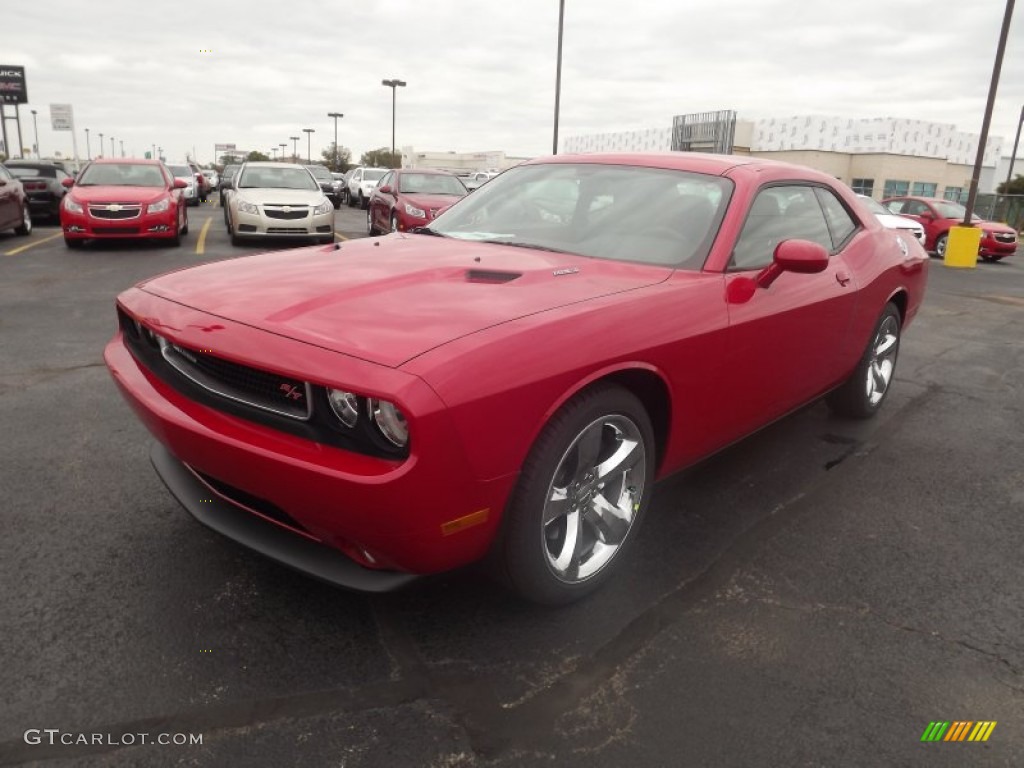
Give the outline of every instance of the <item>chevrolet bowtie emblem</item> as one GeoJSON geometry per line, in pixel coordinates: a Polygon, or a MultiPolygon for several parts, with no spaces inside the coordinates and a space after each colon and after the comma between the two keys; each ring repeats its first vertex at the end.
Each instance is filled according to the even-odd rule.
{"type": "Polygon", "coordinates": [[[106,207],[110,211],[116,212],[121,210],[121,206],[118,204],[111,204],[106,207]]]}
{"type": "Polygon", "coordinates": [[[285,212],[289,212],[292,210],[291,206],[286,205],[281,209],[285,212]]]}

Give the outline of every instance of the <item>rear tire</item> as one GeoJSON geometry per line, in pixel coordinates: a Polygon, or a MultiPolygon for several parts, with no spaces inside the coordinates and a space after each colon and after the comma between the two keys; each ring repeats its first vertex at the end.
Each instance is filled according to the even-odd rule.
{"type": "Polygon", "coordinates": [[[866,419],[874,416],[881,407],[891,387],[898,355],[902,323],[901,315],[896,305],[890,302],[885,307],[872,333],[871,338],[856,368],[847,381],[826,396],[827,405],[838,415],[855,419],[866,419]]]}
{"type": "Polygon", "coordinates": [[[26,202],[23,207],[23,212],[22,223],[14,229],[15,234],[22,236],[27,236],[31,234],[33,228],[30,210],[28,203],[26,202]]]}

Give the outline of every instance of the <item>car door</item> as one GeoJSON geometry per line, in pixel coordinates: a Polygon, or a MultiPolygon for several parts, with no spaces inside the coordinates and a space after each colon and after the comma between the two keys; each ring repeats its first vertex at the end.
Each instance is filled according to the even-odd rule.
{"type": "Polygon", "coordinates": [[[11,174],[4,168],[0,166],[0,229],[6,229],[17,225],[21,219],[21,211],[18,205],[17,193],[11,174]]]}
{"type": "MultiPolygon", "coordinates": [[[[726,296],[729,312],[729,385],[734,405],[728,418],[737,435],[745,434],[822,393],[840,380],[847,364],[847,336],[856,301],[856,285],[841,252],[860,230],[856,217],[846,211],[847,228],[830,227],[814,184],[776,183],[761,188],[753,201],[734,247],[726,277],[726,296]],[[816,274],[782,273],[767,288],[758,286],[755,278],[772,262],[776,245],[787,239],[801,239],[819,243],[831,253],[826,270],[816,274]]],[[[832,191],[821,188],[841,210],[847,210],[832,191]]]]}
{"type": "Polygon", "coordinates": [[[900,215],[911,218],[919,223],[924,227],[926,235],[925,239],[926,247],[933,248],[937,237],[948,229],[948,223],[941,220],[927,203],[921,200],[905,199],[902,204],[900,215]]]}
{"type": "Polygon", "coordinates": [[[386,174],[378,183],[372,194],[379,200],[381,221],[380,226],[383,231],[390,231],[390,219],[391,211],[396,209],[399,204],[398,193],[398,187],[401,182],[401,174],[392,171],[386,174]],[[381,188],[385,185],[391,186],[391,191],[387,193],[380,192],[381,188]]]}

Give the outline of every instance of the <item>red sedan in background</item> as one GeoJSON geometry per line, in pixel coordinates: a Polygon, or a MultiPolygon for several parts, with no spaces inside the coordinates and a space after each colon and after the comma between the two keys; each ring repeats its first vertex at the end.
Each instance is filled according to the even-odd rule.
{"type": "Polygon", "coordinates": [[[26,236],[32,233],[32,221],[30,213],[30,203],[20,180],[14,177],[4,166],[0,165],[0,231],[11,229],[17,234],[26,236]]]}
{"type": "Polygon", "coordinates": [[[750,158],[675,152],[655,155],[568,155],[532,161],[507,171],[413,235],[406,233],[207,264],[146,280],[118,297],[119,330],[105,350],[106,363],[124,396],[158,441],[150,457],[172,494],[202,523],[280,562],[339,585],[378,592],[488,556],[502,580],[525,598],[544,603],[571,602],[622,572],[657,481],[823,395],[839,415],[868,418],[880,409],[892,385],[901,335],[922,305],[928,256],[912,235],[885,229],[846,186],[815,170],[750,158]]]}
{"type": "Polygon", "coordinates": [[[417,169],[390,171],[383,177],[371,194],[367,209],[367,231],[370,236],[387,232],[408,231],[416,227],[427,226],[435,218],[460,199],[468,194],[468,190],[458,177],[445,171],[417,169]]]}
{"type": "Polygon", "coordinates": [[[180,245],[180,237],[188,233],[188,219],[186,203],[182,191],[187,185],[185,181],[174,178],[159,160],[98,159],[90,162],[75,179],[65,179],[63,184],[71,189],[59,209],[65,244],[70,248],[80,248],[86,240],[137,238],[165,240],[175,246],[180,245]]]}
{"type": "MultiPolygon", "coordinates": [[[[882,204],[895,214],[911,218],[921,223],[925,230],[925,248],[936,253],[940,258],[944,257],[950,228],[962,224],[966,213],[965,207],[958,203],[934,198],[916,197],[898,197],[883,200],[882,204]]],[[[971,221],[983,231],[978,255],[985,261],[996,261],[1016,253],[1018,239],[1016,231],[1007,225],[983,220],[975,215],[971,221]]]]}

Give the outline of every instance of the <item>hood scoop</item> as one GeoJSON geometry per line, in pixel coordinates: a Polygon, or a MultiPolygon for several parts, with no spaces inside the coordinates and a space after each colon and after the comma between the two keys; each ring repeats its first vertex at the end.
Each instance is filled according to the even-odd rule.
{"type": "Polygon", "coordinates": [[[467,282],[476,283],[499,284],[510,282],[522,277],[523,273],[493,270],[471,269],[466,271],[465,276],[467,282]]]}

